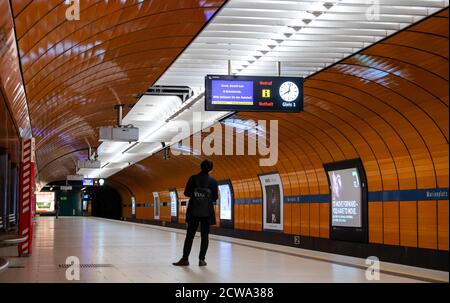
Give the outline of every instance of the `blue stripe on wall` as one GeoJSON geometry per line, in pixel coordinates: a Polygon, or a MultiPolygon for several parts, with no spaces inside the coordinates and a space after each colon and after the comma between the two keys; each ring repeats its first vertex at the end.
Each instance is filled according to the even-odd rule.
{"type": "Polygon", "coordinates": [[[258,198],[243,198],[239,199],[236,199],[235,204],[239,205],[248,204],[262,204],[262,199],[258,198]]]}
{"type": "Polygon", "coordinates": [[[331,200],[330,195],[326,194],[318,194],[316,195],[312,195],[294,196],[290,196],[284,197],[284,202],[288,204],[305,203],[309,203],[313,202],[318,203],[329,203],[331,200]]]}
{"type": "Polygon", "coordinates": [[[369,201],[405,201],[428,200],[448,200],[448,188],[435,188],[433,189],[426,189],[404,190],[397,190],[378,192],[369,193],[369,201]]]}
{"type": "MultiPolygon", "coordinates": [[[[368,197],[368,202],[404,201],[431,200],[449,200],[448,192],[449,188],[432,188],[430,189],[398,190],[374,192],[369,192],[368,197]]],[[[329,194],[318,194],[316,195],[288,196],[284,196],[284,203],[288,204],[307,203],[331,203],[331,198],[329,194]]],[[[247,204],[262,204],[262,199],[258,198],[244,198],[240,199],[236,199],[235,203],[238,205],[247,204]]]]}

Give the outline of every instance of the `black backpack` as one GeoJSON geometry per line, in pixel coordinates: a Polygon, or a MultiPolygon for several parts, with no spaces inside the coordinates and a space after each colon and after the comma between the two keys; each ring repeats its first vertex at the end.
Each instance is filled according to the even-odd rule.
{"type": "Polygon", "coordinates": [[[194,189],[193,196],[191,201],[193,205],[192,206],[192,215],[195,217],[210,217],[210,203],[212,199],[212,192],[209,188],[209,176],[206,184],[200,184],[199,176],[195,176],[195,183],[196,187],[194,189]]]}

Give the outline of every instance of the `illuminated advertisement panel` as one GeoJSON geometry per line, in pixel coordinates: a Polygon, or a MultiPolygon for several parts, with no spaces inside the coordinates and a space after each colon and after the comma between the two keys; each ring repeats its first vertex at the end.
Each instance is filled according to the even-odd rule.
{"type": "Polygon", "coordinates": [[[283,231],[284,217],[283,190],[282,186],[281,179],[278,173],[269,174],[261,175],[259,177],[262,189],[263,197],[263,229],[268,230],[283,231]]]}
{"type": "Polygon", "coordinates": [[[54,212],[55,210],[55,193],[53,192],[36,192],[36,212],[39,213],[43,213],[54,212]]]}
{"type": "Polygon", "coordinates": [[[234,220],[233,215],[234,217],[234,199],[233,190],[230,181],[219,181],[218,184],[219,197],[218,201],[219,205],[219,210],[220,226],[227,228],[233,228],[234,220]]]}
{"type": "Polygon", "coordinates": [[[223,184],[218,186],[219,190],[219,194],[220,214],[220,219],[223,220],[231,220],[232,218],[232,199],[230,186],[227,184],[223,184]]]}
{"type": "Polygon", "coordinates": [[[330,238],[338,240],[343,240],[363,242],[367,242],[367,189],[364,170],[361,161],[357,159],[326,164],[324,165],[329,183],[330,189],[330,238]]]}
{"type": "Polygon", "coordinates": [[[176,190],[170,190],[169,193],[170,194],[171,216],[174,220],[174,222],[178,215],[178,199],[176,190]]]}
{"type": "Polygon", "coordinates": [[[132,216],[135,216],[136,214],[136,202],[135,197],[131,197],[131,200],[132,204],[131,202],[132,208],[132,216]]]}
{"type": "Polygon", "coordinates": [[[357,168],[352,168],[329,171],[328,176],[331,183],[331,205],[332,213],[331,222],[332,226],[357,227],[362,227],[361,214],[362,192],[359,174],[357,168]]]}

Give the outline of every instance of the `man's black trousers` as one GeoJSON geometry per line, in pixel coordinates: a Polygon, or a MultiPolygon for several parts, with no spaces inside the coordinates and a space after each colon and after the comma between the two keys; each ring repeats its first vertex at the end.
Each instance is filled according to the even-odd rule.
{"type": "Polygon", "coordinates": [[[193,241],[197,230],[200,223],[201,229],[201,244],[199,256],[199,260],[205,260],[206,253],[208,248],[209,241],[208,237],[210,229],[209,221],[209,217],[192,217],[188,223],[187,233],[186,238],[184,244],[183,255],[183,259],[188,259],[192,246],[193,241]]]}

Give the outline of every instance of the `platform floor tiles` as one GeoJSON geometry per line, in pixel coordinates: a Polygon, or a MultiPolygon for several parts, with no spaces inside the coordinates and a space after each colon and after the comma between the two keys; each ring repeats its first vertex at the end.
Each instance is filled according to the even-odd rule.
{"type": "Polygon", "coordinates": [[[210,244],[207,256],[208,267],[199,267],[197,258],[200,241],[198,233],[194,242],[189,267],[176,267],[170,264],[180,258],[185,234],[185,230],[88,217],[41,217],[36,219],[32,255],[28,257],[18,258],[16,248],[0,248],[0,256],[6,256],[10,261],[10,268],[0,274],[0,282],[59,282],[63,283],[86,282],[176,282],[218,282],[222,283],[235,282],[285,282],[289,283],[306,282],[423,282],[424,279],[402,274],[407,271],[448,280],[448,272],[442,272],[392,265],[389,271],[381,272],[379,281],[368,281],[363,266],[365,260],[304,250],[296,248],[211,235],[210,244]],[[75,256],[82,265],[80,271],[80,280],[66,280],[66,261],[69,256],[75,256]],[[323,261],[314,257],[323,256],[323,261]]]}

